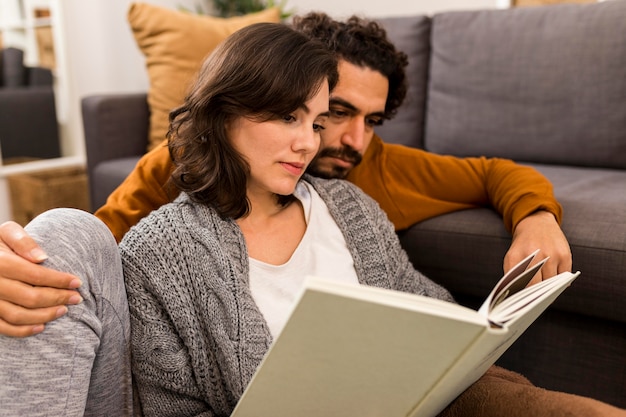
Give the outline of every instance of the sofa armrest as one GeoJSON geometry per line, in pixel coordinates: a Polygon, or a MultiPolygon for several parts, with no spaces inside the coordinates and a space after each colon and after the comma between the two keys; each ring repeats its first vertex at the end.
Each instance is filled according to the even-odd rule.
{"type": "Polygon", "coordinates": [[[123,158],[138,157],[146,153],[148,144],[149,110],[146,93],[129,93],[125,94],[112,94],[87,96],[81,100],[87,165],[91,197],[93,203],[96,187],[93,183],[95,167],[104,162],[123,158]]]}

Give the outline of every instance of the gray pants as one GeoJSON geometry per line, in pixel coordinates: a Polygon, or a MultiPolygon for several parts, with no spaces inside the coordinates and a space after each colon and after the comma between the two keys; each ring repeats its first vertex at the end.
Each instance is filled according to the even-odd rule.
{"type": "Polygon", "coordinates": [[[133,410],[130,362],[130,329],[128,308],[120,259],[116,243],[107,227],[91,214],[72,209],[54,209],[36,218],[26,228],[29,234],[35,238],[50,257],[42,265],[77,275],[84,282],[79,291],[84,300],[80,305],[70,306],[68,314],[48,324],[43,332],[35,336],[21,339],[0,336],[0,416],[130,416],[133,410]]]}

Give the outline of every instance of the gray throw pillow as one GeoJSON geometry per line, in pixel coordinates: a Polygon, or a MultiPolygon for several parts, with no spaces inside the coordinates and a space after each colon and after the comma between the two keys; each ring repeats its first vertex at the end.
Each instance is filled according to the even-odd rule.
{"type": "Polygon", "coordinates": [[[25,85],[26,79],[26,70],[23,63],[24,52],[18,48],[9,47],[1,50],[2,57],[1,61],[2,67],[2,72],[3,80],[2,85],[5,87],[20,87],[25,85]]]}

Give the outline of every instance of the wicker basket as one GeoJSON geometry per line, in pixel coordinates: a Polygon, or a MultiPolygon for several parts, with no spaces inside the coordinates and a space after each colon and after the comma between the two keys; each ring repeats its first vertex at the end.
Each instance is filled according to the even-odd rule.
{"type": "Polygon", "coordinates": [[[83,167],[67,167],[29,173],[12,175],[7,177],[11,199],[13,220],[24,226],[37,215],[52,208],[69,207],[90,211],[87,175],[83,167]]]}

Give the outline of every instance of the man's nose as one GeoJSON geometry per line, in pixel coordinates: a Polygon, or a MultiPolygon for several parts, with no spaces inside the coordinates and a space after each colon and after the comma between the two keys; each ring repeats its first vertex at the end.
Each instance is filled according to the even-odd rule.
{"type": "Polygon", "coordinates": [[[365,134],[365,122],[355,117],[349,124],[343,134],[341,138],[341,143],[352,148],[358,152],[363,153],[364,142],[365,134]]]}

